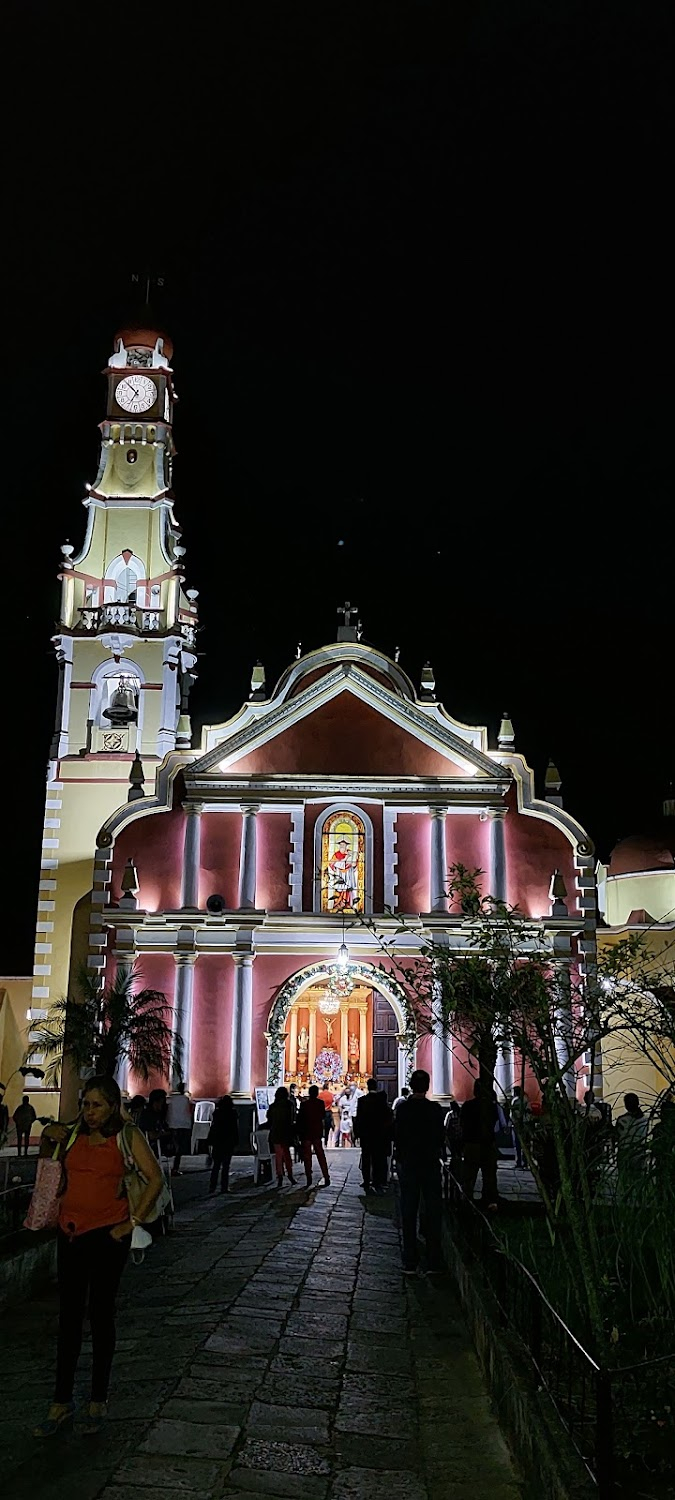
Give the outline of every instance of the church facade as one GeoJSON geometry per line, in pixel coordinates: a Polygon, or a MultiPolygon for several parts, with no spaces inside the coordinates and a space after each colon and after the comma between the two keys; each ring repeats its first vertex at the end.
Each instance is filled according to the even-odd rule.
{"type": "MultiPolygon", "coordinates": [[[[127,329],[118,334],[107,370],[108,396],[98,477],[84,499],[87,521],[83,549],[63,546],[61,617],[55,643],[60,675],[56,726],[48,779],[31,1016],[40,1017],[73,985],[80,963],[106,977],[119,965],[137,965],[144,984],[167,994],[183,1041],[181,1069],[193,1098],[213,1098],[226,1091],[245,1101],[259,1085],[374,1075],[393,1098],[415,1065],[429,1067],[436,1096],[465,1098],[472,1086],[471,1063],[463,1049],[417,1033],[414,1016],[381,945],[396,934],[397,951],[410,960],[431,935],[460,951],[469,941],[467,920],[448,909],[447,870],[454,863],[483,870],[485,887],[543,925],[550,952],[582,973],[596,945],[596,898],[593,848],[583,829],[562,806],[559,777],[551,766],[541,799],[506,717],[492,746],[485,727],[462,724],[437,701],[431,667],[416,687],[397,661],[363,642],[355,610],[347,602],[338,613],[337,638],[294,660],[271,688],[259,663],[253,670],[250,696],[230,722],[207,726],[195,750],[188,712],[196,665],[197,593],[186,587],[185,555],[171,495],[174,392],[170,342],[151,329],[127,329]]],[[[499,1079],[508,1093],[519,1061],[506,1051],[499,1059],[499,1079]]],[[[590,1082],[580,1066],[579,1089],[590,1082]]]]}

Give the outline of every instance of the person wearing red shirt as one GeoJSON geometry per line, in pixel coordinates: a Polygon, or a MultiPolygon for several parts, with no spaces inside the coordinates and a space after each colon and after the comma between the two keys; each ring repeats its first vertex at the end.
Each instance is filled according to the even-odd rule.
{"type": "Polygon", "coordinates": [[[297,1126],[306,1176],[307,1187],[312,1187],[312,1150],[322,1171],[325,1185],[331,1185],[323,1143],[323,1136],[325,1120],[325,1104],[319,1096],[318,1086],[314,1084],[310,1086],[307,1099],[302,1101],[299,1109],[297,1126]]]}

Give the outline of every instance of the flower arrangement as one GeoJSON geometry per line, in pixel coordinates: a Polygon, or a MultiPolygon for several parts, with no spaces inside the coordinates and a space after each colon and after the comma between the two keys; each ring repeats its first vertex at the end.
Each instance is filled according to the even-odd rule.
{"type": "Polygon", "coordinates": [[[315,1080],[322,1085],[339,1082],[346,1070],[340,1054],[333,1048],[324,1048],[318,1054],[315,1061],[313,1072],[315,1080]]]}

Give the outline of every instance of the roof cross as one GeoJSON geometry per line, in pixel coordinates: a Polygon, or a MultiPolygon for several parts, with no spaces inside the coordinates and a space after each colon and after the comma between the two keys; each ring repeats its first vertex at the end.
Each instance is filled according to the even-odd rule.
{"type": "Polygon", "coordinates": [[[348,599],[343,606],[338,607],[337,613],[344,616],[344,623],[345,627],[349,628],[351,624],[351,615],[358,615],[358,607],[353,607],[348,599]]]}

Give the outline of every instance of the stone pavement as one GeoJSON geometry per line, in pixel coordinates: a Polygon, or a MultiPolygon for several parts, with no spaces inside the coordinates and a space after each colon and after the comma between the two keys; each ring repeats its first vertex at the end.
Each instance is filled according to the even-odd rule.
{"type": "MultiPolygon", "coordinates": [[[[15,1309],[3,1319],[0,1460],[4,1493],[16,1500],[146,1500],[182,1496],[247,1500],[256,1495],[304,1500],[518,1500],[522,1492],[489,1402],[468,1334],[449,1284],[402,1277],[393,1196],[363,1198],[355,1151],[330,1152],[332,1187],[318,1189],[251,1187],[250,1168],[242,1162],[230,1197],[204,1198],[205,1175],[192,1176],[173,1234],[157,1244],[141,1267],[129,1266],[123,1279],[109,1418],[104,1435],[88,1439],[65,1433],[38,1445],[29,1432],[51,1395],[57,1301],[53,1291],[15,1309]]],[[[85,1344],[79,1396],[85,1400],[88,1356],[85,1344]]]]}

